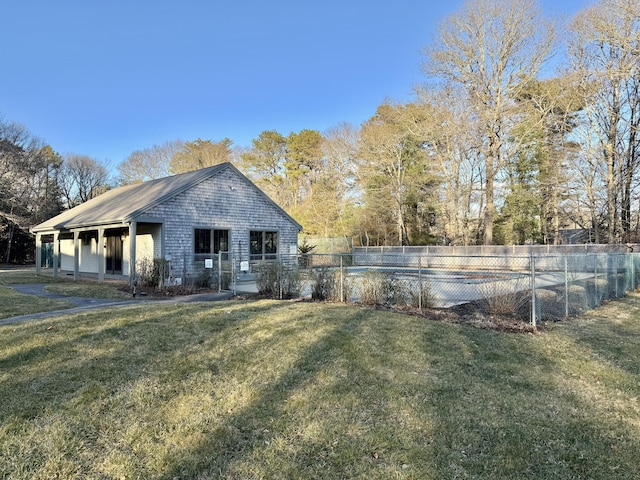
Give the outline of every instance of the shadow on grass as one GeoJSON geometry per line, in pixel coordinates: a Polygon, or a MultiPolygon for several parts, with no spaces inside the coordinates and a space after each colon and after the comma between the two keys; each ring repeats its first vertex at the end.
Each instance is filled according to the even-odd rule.
{"type": "MultiPolygon", "coordinates": [[[[202,306],[177,306],[162,308],[136,307],[119,311],[114,324],[113,315],[108,311],[73,315],[5,328],[14,330],[13,338],[32,346],[13,349],[8,345],[2,348],[0,355],[0,371],[14,372],[0,384],[0,398],[4,399],[4,408],[0,408],[0,422],[5,420],[7,415],[16,415],[26,418],[33,418],[72,399],[89,379],[98,382],[108,382],[110,390],[114,393],[142,377],[155,374],[154,367],[160,359],[183,351],[212,335],[217,335],[234,326],[236,321],[223,314],[217,314],[207,321],[206,328],[202,328],[200,334],[192,329],[192,323],[179,320],[190,311],[199,312],[202,306]],[[13,410],[7,411],[7,403],[10,398],[16,399],[13,410]],[[182,336],[175,335],[181,329],[193,331],[182,336]],[[91,349],[96,352],[87,356],[87,349],[91,349]],[[155,316],[149,312],[164,312],[155,316]]],[[[275,304],[251,308],[255,315],[265,315],[284,306],[275,304]]],[[[224,304],[216,307],[220,313],[225,308],[224,304]]]]}
{"type": "Polygon", "coordinates": [[[635,376],[640,375],[640,362],[638,362],[638,354],[640,350],[640,294],[634,293],[610,302],[604,310],[597,309],[590,312],[584,316],[584,322],[568,322],[565,327],[568,333],[578,344],[588,346],[591,350],[591,354],[635,376]]]}
{"type": "MultiPolygon", "coordinates": [[[[629,392],[630,384],[602,386],[591,376],[598,368],[608,370],[611,366],[603,366],[597,358],[581,355],[581,350],[590,350],[576,338],[565,338],[561,335],[506,335],[460,328],[456,339],[449,338],[448,372],[442,372],[448,383],[434,389],[429,405],[438,423],[433,433],[432,454],[438,458],[436,478],[515,478],[526,479],[587,478],[610,478],[631,479],[640,477],[640,437],[635,426],[640,420],[637,410],[640,385],[637,374],[633,378],[636,387],[629,392]],[[621,398],[620,404],[613,406],[612,399],[621,398]],[[633,403],[635,407],[622,406],[627,401],[633,403]]],[[[615,336],[600,339],[615,349],[615,336]]]]}
{"type": "MultiPolygon", "coordinates": [[[[312,446],[308,439],[303,439],[304,424],[296,425],[300,430],[296,432],[277,431],[279,427],[288,428],[282,425],[282,419],[286,417],[294,394],[310,386],[318,380],[318,375],[348,350],[348,344],[352,342],[356,331],[367,318],[367,311],[354,309],[348,319],[335,322],[325,333],[298,354],[298,360],[294,363],[273,382],[269,382],[255,394],[255,400],[243,408],[229,414],[200,445],[190,452],[190,457],[202,459],[201,464],[195,464],[191,461],[177,461],[166,473],[167,478],[192,478],[199,475],[212,475],[218,478],[233,478],[237,475],[252,479],[252,468],[243,469],[243,462],[255,457],[257,452],[263,449],[275,435],[298,435],[305,452],[292,454],[282,466],[281,473],[285,478],[313,468],[311,464],[321,462],[313,453],[326,448],[325,444],[312,446]],[[296,457],[300,463],[296,465],[296,457]]],[[[331,466],[331,475],[335,478],[350,478],[353,466],[347,457],[343,462],[333,459],[331,466]]],[[[349,385],[351,390],[358,385],[349,385]]],[[[273,457],[272,462],[280,461],[273,457]]]]}
{"type": "MultiPolygon", "coordinates": [[[[602,389],[587,376],[616,362],[601,363],[608,341],[602,339],[600,357],[589,357],[589,348],[571,333],[532,335],[512,335],[352,307],[271,302],[247,303],[232,302],[213,306],[186,305],[131,309],[128,313],[94,313],[17,327],[13,338],[30,344],[23,352],[1,349],[0,372],[8,372],[0,385],[0,421],[16,424],[14,436],[23,434],[24,422],[37,423],[39,419],[62,419],[70,435],[85,443],[72,452],[74,468],[86,477],[244,478],[635,478],[640,475],[637,404],[640,387],[636,373],[625,372],[637,384],[625,392],[606,375],[602,389]],[[152,447],[162,444],[163,449],[151,452],[137,449],[136,437],[147,435],[152,447]],[[182,414],[196,420],[182,429],[173,421],[182,414]],[[68,412],[75,408],[90,415],[68,419],[68,412]],[[227,400],[245,385],[244,399],[227,400]],[[191,395],[183,413],[179,410],[180,400],[191,395]],[[119,425],[118,410],[127,418],[119,425]],[[572,353],[581,347],[587,355],[572,353]],[[203,384],[199,392],[189,390],[203,384]]],[[[33,473],[48,460],[42,448],[33,448],[33,473]]],[[[633,351],[630,345],[624,352],[611,352],[614,358],[633,351]]]]}

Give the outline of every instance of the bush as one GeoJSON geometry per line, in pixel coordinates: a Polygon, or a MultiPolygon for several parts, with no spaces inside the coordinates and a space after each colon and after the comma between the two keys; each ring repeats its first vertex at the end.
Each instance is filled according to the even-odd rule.
{"type": "Polygon", "coordinates": [[[374,270],[368,270],[362,277],[360,292],[360,302],[369,305],[406,305],[410,297],[410,286],[407,281],[399,278],[393,274],[387,274],[374,270]]]}
{"type": "Polygon", "coordinates": [[[311,283],[311,294],[312,300],[318,301],[333,300],[339,296],[339,287],[335,272],[326,267],[313,270],[310,277],[311,283]]]}
{"type": "Polygon", "coordinates": [[[210,288],[212,284],[212,278],[210,269],[202,269],[193,279],[193,283],[196,288],[210,288]]]}
{"type": "Polygon", "coordinates": [[[403,280],[392,274],[385,276],[384,282],[385,292],[385,303],[389,305],[407,305],[409,301],[411,289],[407,280],[403,280]]]}
{"type": "Polygon", "coordinates": [[[170,277],[170,263],[167,259],[157,258],[152,259],[145,257],[137,262],[136,268],[137,272],[137,276],[140,286],[147,286],[162,290],[165,284],[165,280],[170,277]]]}
{"type": "Polygon", "coordinates": [[[259,293],[266,296],[279,299],[290,298],[294,298],[300,295],[300,278],[297,268],[275,262],[266,262],[256,266],[257,282],[257,288],[259,293]]]}
{"type": "Polygon", "coordinates": [[[530,301],[527,285],[528,281],[521,277],[513,279],[489,281],[483,284],[480,290],[484,298],[480,302],[489,314],[501,316],[518,316],[528,305],[530,301]]]}
{"type": "Polygon", "coordinates": [[[311,296],[313,301],[327,301],[338,302],[349,301],[353,288],[353,282],[350,277],[340,274],[340,270],[330,268],[330,267],[315,268],[310,275],[311,287],[311,296]]]}
{"type": "Polygon", "coordinates": [[[418,282],[418,289],[409,289],[410,302],[413,307],[418,308],[432,308],[435,304],[435,296],[431,288],[431,286],[428,280],[422,279],[418,282]]]}
{"type": "MultiPolygon", "coordinates": [[[[219,284],[221,290],[229,290],[231,287],[232,281],[232,277],[231,272],[222,272],[221,277],[219,284]]],[[[216,286],[218,286],[218,277],[216,274],[216,286]]]]}
{"type": "Polygon", "coordinates": [[[384,292],[384,275],[376,270],[368,270],[363,274],[360,289],[360,302],[369,305],[383,304],[384,292]]]}
{"type": "Polygon", "coordinates": [[[319,268],[312,271],[310,275],[311,287],[311,299],[317,301],[324,301],[330,298],[334,289],[334,274],[327,268],[319,268]]]}

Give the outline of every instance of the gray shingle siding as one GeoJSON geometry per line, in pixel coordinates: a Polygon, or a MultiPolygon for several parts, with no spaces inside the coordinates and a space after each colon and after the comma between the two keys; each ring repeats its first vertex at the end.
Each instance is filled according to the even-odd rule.
{"type": "MultiPolygon", "coordinates": [[[[122,275],[136,275],[137,263],[163,257],[171,262],[172,274],[177,277],[198,275],[204,266],[205,257],[199,254],[196,262],[194,251],[194,234],[196,228],[227,230],[233,259],[236,266],[249,259],[249,237],[252,230],[278,231],[278,253],[296,253],[297,235],[301,227],[297,222],[271,200],[229,162],[191,172],[116,188],[33,227],[31,231],[36,234],[36,250],[42,250],[42,235],[59,235],[61,247],[69,248],[65,252],[53,254],[59,259],[70,259],[66,268],[73,268],[75,275],[82,271],[97,273],[100,280],[107,273],[120,273],[120,268],[109,269],[109,265],[122,266],[122,275]],[[88,231],[97,238],[104,232],[103,244],[90,251],[74,246],[74,238],[86,237],[88,231]],[[107,238],[119,238],[122,246],[122,253],[116,247],[109,249],[107,238]]],[[[42,267],[37,262],[36,272],[42,267]]]]}
{"type": "Polygon", "coordinates": [[[229,230],[229,241],[236,261],[249,260],[249,232],[253,230],[278,231],[278,253],[289,254],[297,244],[298,226],[273,203],[244,178],[239,176],[232,169],[225,169],[214,176],[203,181],[169,200],[146,211],[145,215],[164,219],[164,257],[170,260],[173,276],[194,275],[194,228],[205,228],[229,230]]]}

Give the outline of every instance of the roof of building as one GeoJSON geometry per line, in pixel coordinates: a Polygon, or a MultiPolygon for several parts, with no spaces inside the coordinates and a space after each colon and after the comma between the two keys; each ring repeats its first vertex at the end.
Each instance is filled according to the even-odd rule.
{"type": "Polygon", "coordinates": [[[66,211],[30,229],[33,233],[121,223],[125,224],[142,215],[151,208],[168,200],[201,182],[216,175],[226,169],[231,169],[250,184],[297,226],[301,231],[302,227],[299,224],[231,164],[228,162],[190,172],[152,180],[137,184],[128,185],[112,189],[84,203],[66,211]]]}

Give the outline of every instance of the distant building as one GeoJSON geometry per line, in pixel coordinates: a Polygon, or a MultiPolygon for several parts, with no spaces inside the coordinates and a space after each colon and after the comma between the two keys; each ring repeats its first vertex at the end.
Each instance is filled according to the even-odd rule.
{"type": "MultiPolygon", "coordinates": [[[[579,244],[592,243],[595,241],[592,237],[592,230],[588,229],[561,229],[559,232],[560,239],[559,244],[579,244]]],[[[550,243],[553,243],[551,239],[550,243]]]]}

